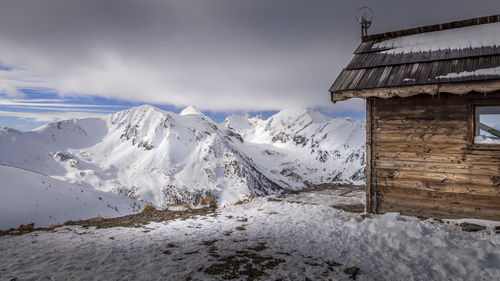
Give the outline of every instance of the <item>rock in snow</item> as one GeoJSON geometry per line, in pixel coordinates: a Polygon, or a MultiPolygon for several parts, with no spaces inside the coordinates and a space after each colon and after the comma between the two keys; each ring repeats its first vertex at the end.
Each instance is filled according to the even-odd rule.
{"type": "Polygon", "coordinates": [[[346,118],[331,118],[311,109],[290,109],[282,111],[266,120],[260,117],[229,116],[223,124],[217,124],[193,107],[188,107],[179,114],[164,111],[149,105],[135,107],[100,118],[76,119],[51,123],[29,132],[22,132],[6,128],[0,128],[0,164],[32,170],[80,186],[123,195],[153,203],[159,207],[164,207],[171,203],[196,202],[199,198],[209,196],[217,198],[219,205],[227,205],[251,194],[263,195],[298,189],[311,185],[328,182],[363,184],[365,177],[365,135],[364,122],[346,118]]]}

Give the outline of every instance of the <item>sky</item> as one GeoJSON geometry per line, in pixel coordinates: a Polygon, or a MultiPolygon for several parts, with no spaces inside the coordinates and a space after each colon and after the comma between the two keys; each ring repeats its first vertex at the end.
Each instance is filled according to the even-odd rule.
{"type": "Polygon", "coordinates": [[[192,104],[219,123],[229,114],[248,112],[270,115],[282,109],[292,107],[312,107],[331,116],[349,116],[359,119],[364,119],[365,106],[363,100],[354,99],[331,104],[328,90],[341,70],[346,66],[360,41],[360,28],[354,17],[356,10],[364,5],[371,7],[376,14],[368,34],[371,34],[500,13],[500,0],[448,0],[444,1],[364,0],[166,0],[1,0],[0,6],[0,125],[23,130],[29,130],[54,120],[98,116],[146,103],[176,112],[192,104]]]}

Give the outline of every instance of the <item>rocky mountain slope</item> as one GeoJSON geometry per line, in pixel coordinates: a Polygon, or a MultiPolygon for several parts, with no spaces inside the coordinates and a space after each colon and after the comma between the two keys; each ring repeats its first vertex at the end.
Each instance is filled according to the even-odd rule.
{"type": "Polygon", "coordinates": [[[248,118],[241,116],[229,116],[224,123],[225,127],[241,135],[248,145],[241,149],[247,153],[252,155],[271,172],[269,176],[287,188],[294,189],[298,186],[306,186],[324,183],[339,182],[359,184],[363,184],[365,179],[365,128],[364,122],[346,118],[330,118],[315,110],[298,108],[300,109],[287,109],[280,112],[266,120],[258,117],[248,118]]]}
{"type": "Polygon", "coordinates": [[[364,122],[345,118],[330,118],[316,111],[307,109],[287,109],[266,120],[256,117],[231,116],[222,124],[217,124],[193,107],[188,107],[179,114],[164,111],[145,104],[101,118],[79,119],[51,123],[29,132],[22,132],[6,128],[0,128],[0,164],[29,169],[62,180],[103,191],[126,195],[133,198],[151,202],[162,208],[171,203],[196,202],[200,197],[215,196],[221,205],[229,204],[251,194],[264,195],[326,182],[363,183],[364,178],[365,148],[364,122]]]}

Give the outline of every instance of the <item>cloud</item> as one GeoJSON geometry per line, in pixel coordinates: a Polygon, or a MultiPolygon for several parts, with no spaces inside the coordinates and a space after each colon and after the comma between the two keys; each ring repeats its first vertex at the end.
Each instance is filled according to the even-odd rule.
{"type": "Polygon", "coordinates": [[[0,68],[0,95],[4,95],[11,98],[19,97],[23,97],[25,95],[18,89],[26,89],[43,88],[49,86],[45,80],[46,79],[41,78],[39,74],[22,69],[8,67],[10,68],[0,68]]]}
{"type": "MultiPolygon", "coordinates": [[[[332,105],[328,91],[336,76],[347,63],[359,41],[359,28],[353,19],[354,12],[367,1],[300,0],[256,0],[252,1],[212,0],[173,1],[137,0],[49,0],[45,1],[5,0],[0,3],[0,64],[10,66],[0,69],[0,92],[11,97],[23,96],[19,89],[28,88],[40,88],[53,89],[62,97],[91,95],[142,103],[167,104],[181,107],[192,104],[203,110],[221,111],[236,110],[250,111],[279,109],[298,106],[324,107],[340,111],[349,109],[362,110],[362,102],[345,102],[332,105]]],[[[485,0],[479,4],[464,0],[438,2],[427,0],[415,2],[389,0],[370,3],[376,12],[374,26],[370,32],[391,30],[489,14],[500,7],[499,1],[485,0]]]]}
{"type": "Polygon", "coordinates": [[[30,107],[35,107],[39,109],[50,109],[47,107],[54,108],[61,108],[65,109],[70,108],[86,108],[90,107],[95,108],[124,108],[124,106],[112,105],[97,105],[91,104],[71,103],[61,99],[24,99],[26,100],[20,99],[0,99],[0,106],[19,107],[23,108],[30,107]]]}
{"type": "Polygon", "coordinates": [[[77,119],[97,117],[101,117],[105,114],[101,113],[83,112],[72,111],[60,112],[17,112],[0,110],[0,117],[14,117],[28,120],[38,122],[52,122],[62,120],[77,119]]]}
{"type": "Polygon", "coordinates": [[[63,99],[18,99],[0,98],[0,117],[14,117],[24,120],[24,127],[31,128],[35,125],[33,122],[50,122],[75,118],[101,117],[106,114],[110,114],[127,107],[128,106],[110,105],[99,105],[78,103],[63,99]],[[31,122],[31,126],[27,125],[31,122]]]}

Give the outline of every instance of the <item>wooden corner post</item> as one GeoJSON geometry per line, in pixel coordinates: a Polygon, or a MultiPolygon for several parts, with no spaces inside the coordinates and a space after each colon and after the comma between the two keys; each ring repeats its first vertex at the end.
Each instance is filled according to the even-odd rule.
{"type": "Polygon", "coordinates": [[[371,213],[377,213],[377,202],[375,186],[376,173],[375,160],[375,150],[373,142],[374,127],[373,127],[375,108],[375,97],[371,97],[366,99],[366,212],[371,213]]]}

